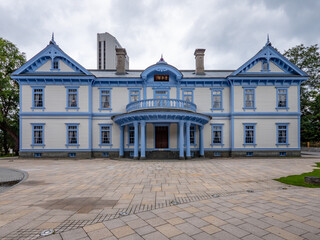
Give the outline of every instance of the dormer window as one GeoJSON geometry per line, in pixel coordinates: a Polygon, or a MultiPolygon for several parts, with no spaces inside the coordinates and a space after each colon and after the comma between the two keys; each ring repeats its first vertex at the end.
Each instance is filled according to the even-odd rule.
{"type": "Polygon", "coordinates": [[[53,70],[58,70],[59,68],[59,64],[58,60],[54,60],[53,63],[53,70]]]}
{"type": "Polygon", "coordinates": [[[161,81],[168,82],[169,80],[169,75],[154,75],[154,81],[161,81]]]}

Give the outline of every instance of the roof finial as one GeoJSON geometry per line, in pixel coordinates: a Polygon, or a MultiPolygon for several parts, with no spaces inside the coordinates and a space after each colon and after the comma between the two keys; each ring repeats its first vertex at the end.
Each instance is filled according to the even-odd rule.
{"type": "Polygon", "coordinates": [[[269,34],[267,34],[267,39],[266,46],[271,45],[270,39],[269,38],[269,34]]]}
{"type": "Polygon", "coordinates": [[[51,38],[50,44],[56,44],[54,38],[54,32],[52,32],[52,40],[51,38]]]}

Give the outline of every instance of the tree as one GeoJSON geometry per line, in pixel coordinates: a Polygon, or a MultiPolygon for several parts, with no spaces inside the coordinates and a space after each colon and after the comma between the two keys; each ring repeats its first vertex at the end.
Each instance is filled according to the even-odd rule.
{"type": "Polygon", "coordinates": [[[300,95],[301,103],[301,110],[302,114],[301,119],[301,140],[304,142],[310,141],[315,142],[320,142],[320,95],[319,91],[320,83],[320,57],[319,48],[317,44],[307,47],[302,44],[298,45],[298,46],[288,49],[284,54],[287,58],[310,76],[310,78],[301,85],[301,91],[300,95]]]}
{"type": "MultiPolygon", "coordinates": [[[[6,144],[10,144],[14,151],[17,153],[19,149],[19,123],[18,119],[19,105],[19,87],[17,83],[10,78],[10,76],[13,72],[15,70],[23,65],[26,61],[25,54],[19,52],[18,48],[12,43],[0,37],[0,128],[4,137],[9,138],[2,141],[6,144]]],[[[8,146],[4,146],[5,154],[9,153],[8,152],[8,146]]]]}

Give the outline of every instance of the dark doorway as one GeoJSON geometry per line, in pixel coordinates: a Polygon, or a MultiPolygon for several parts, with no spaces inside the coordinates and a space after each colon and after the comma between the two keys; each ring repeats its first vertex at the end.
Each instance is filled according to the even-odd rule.
{"type": "Polygon", "coordinates": [[[155,126],[155,148],[168,148],[168,126],[155,126]]]}

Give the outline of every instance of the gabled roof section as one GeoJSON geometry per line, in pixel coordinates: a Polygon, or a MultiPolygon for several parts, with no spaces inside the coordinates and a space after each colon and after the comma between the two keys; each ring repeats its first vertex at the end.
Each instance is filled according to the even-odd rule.
{"type": "Polygon", "coordinates": [[[54,75],[61,74],[59,75],[67,74],[88,75],[92,76],[92,74],[83,67],[69,56],[61,50],[52,37],[52,39],[49,43],[49,45],[18,69],[12,74],[13,76],[18,75],[31,74],[38,74],[42,72],[48,76],[52,73],[54,75]],[[52,69],[52,61],[59,61],[59,69],[52,69]]]}
{"type": "Polygon", "coordinates": [[[177,80],[181,80],[183,76],[181,72],[178,69],[171,65],[167,64],[167,63],[163,58],[163,56],[161,56],[160,60],[155,64],[150,66],[141,73],[141,78],[145,80],[149,75],[153,73],[156,74],[167,74],[169,73],[174,74],[177,80]]]}
{"type": "Polygon", "coordinates": [[[247,75],[247,76],[251,74],[264,76],[263,75],[283,74],[288,75],[304,76],[306,77],[308,76],[305,72],[300,69],[286,58],[274,48],[268,38],[267,42],[263,48],[253,57],[244,64],[229,76],[247,75]]]}

